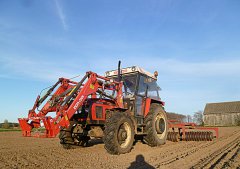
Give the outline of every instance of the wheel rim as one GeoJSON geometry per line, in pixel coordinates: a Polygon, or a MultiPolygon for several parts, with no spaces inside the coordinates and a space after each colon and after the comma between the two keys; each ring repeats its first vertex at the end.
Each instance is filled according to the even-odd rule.
{"type": "Polygon", "coordinates": [[[166,133],[166,122],[165,118],[163,114],[158,114],[155,121],[155,126],[157,135],[159,139],[163,139],[165,137],[166,133]]]}
{"type": "Polygon", "coordinates": [[[118,133],[118,142],[121,148],[126,148],[129,144],[131,140],[131,129],[130,125],[126,122],[124,123],[121,125],[120,125],[118,133]]]}

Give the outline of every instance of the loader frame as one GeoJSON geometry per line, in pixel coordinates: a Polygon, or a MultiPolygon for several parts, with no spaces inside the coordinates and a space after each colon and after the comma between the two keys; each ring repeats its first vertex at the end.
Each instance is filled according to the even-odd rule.
{"type": "Polygon", "coordinates": [[[22,130],[22,135],[26,137],[32,137],[30,136],[39,137],[55,137],[59,133],[59,129],[55,128],[54,125],[54,119],[51,117],[46,115],[51,112],[57,112],[60,106],[61,101],[64,99],[77,83],[77,82],[72,81],[69,79],[63,78],[59,78],[59,80],[52,86],[47,90],[46,94],[44,94],[41,98],[39,94],[32,108],[28,113],[28,118],[18,118],[19,123],[22,130]],[[43,102],[44,103],[45,103],[39,111],[38,110],[43,102]]]}

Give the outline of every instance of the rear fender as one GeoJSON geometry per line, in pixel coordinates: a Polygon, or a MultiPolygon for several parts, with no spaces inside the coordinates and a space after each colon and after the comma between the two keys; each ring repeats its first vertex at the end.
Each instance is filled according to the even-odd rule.
{"type": "Polygon", "coordinates": [[[144,116],[145,118],[150,110],[150,107],[152,103],[158,103],[162,106],[164,107],[165,103],[165,102],[153,99],[149,98],[146,98],[144,112],[144,116]]]}

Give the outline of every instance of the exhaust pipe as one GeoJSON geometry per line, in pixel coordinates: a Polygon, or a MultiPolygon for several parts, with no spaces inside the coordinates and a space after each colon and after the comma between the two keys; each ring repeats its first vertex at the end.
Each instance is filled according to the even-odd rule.
{"type": "Polygon", "coordinates": [[[122,80],[121,69],[121,61],[119,59],[118,66],[118,81],[120,82],[122,80]]]}

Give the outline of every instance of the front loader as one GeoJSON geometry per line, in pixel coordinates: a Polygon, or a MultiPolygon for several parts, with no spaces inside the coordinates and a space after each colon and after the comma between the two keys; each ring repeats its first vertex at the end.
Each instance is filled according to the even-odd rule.
{"type": "Polygon", "coordinates": [[[48,113],[53,112],[57,112],[59,108],[61,103],[67,95],[71,92],[73,88],[77,83],[77,82],[72,81],[69,79],[63,78],[59,78],[59,80],[52,86],[46,91],[46,93],[41,96],[39,94],[35,102],[33,107],[28,113],[28,117],[26,118],[18,118],[19,123],[22,130],[22,135],[26,137],[34,136],[37,137],[56,137],[56,136],[59,132],[59,128],[56,128],[52,117],[48,116],[48,113]],[[38,130],[43,129],[43,133],[38,130]],[[42,106],[40,106],[44,103],[46,103],[42,106]]]}

